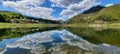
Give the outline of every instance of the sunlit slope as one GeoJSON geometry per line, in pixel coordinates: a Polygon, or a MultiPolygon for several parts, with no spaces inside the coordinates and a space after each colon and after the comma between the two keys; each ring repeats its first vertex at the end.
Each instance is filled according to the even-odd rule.
{"type": "MultiPolygon", "coordinates": [[[[115,6],[105,7],[105,8],[101,8],[100,10],[97,6],[96,8],[98,8],[99,10],[93,12],[91,12],[91,10],[87,10],[88,13],[83,13],[83,14],[80,14],[68,20],[66,23],[68,23],[68,24],[76,24],[76,23],[120,23],[120,4],[119,5],[114,5],[115,6]],[[90,11],[90,12],[89,12],[90,11]]],[[[95,8],[95,7],[94,8],[95,8]]],[[[86,12],[86,11],[85,11],[86,12]]]]}
{"type": "Polygon", "coordinates": [[[21,13],[12,12],[4,11],[0,11],[0,22],[14,23],[49,23],[56,24],[60,22],[57,21],[46,19],[39,18],[31,17],[24,15],[19,14],[21,13]]]}
{"type": "Polygon", "coordinates": [[[98,20],[98,21],[111,22],[119,22],[120,24],[120,5],[113,5],[115,6],[111,6],[103,9],[97,14],[91,17],[91,21],[89,22],[94,22],[98,20]]]}

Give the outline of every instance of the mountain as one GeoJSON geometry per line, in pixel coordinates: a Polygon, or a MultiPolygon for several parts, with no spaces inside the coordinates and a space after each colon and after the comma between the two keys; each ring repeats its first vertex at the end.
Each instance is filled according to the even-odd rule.
{"type": "Polygon", "coordinates": [[[84,11],[83,13],[73,17],[67,21],[65,22],[68,24],[72,24],[85,23],[113,23],[120,22],[120,4],[116,5],[115,5],[108,7],[97,6],[93,7],[88,10],[84,11]]]}
{"type": "Polygon", "coordinates": [[[75,24],[80,23],[86,23],[86,19],[87,20],[92,16],[94,15],[99,11],[105,7],[101,6],[98,5],[98,6],[93,7],[87,10],[82,13],[77,15],[78,16],[75,16],[70,19],[66,21],[66,23],[71,24],[77,23],[75,24]]]}
{"type": "Polygon", "coordinates": [[[99,5],[94,7],[93,7],[83,12],[82,14],[87,14],[99,11],[104,8],[106,7],[104,7],[99,5]]]}
{"type": "Polygon", "coordinates": [[[111,23],[120,23],[120,4],[116,5],[108,7],[107,7],[103,9],[93,16],[91,18],[89,22],[98,23],[106,23],[104,22],[111,23]]]}
{"type": "Polygon", "coordinates": [[[60,22],[57,21],[45,19],[39,18],[30,17],[23,15],[20,14],[15,12],[1,11],[0,12],[0,22],[14,23],[45,23],[58,24],[60,22]]]}

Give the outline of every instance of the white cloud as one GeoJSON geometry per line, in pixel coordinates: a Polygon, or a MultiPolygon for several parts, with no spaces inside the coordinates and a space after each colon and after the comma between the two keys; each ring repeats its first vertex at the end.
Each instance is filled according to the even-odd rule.
{"type": "Polygon", "coordinates": [[[67,7],[72,4],[78,3],[82,1],[83,0],[51,0],[49,1],[53,2],[54,6],[58,6],[66,8],[67,7]]]}
{"type": "Polygon", "coordinates": [[[108,7],[114,5],[113,3],[109,3],[111,4],[107,4],[106,7],[108,7]]]}
{"type": "Polygon", "coordinates": [[[62,18],[70,18],[78,14],[79,14],[88,9],[101,3],[96,2],[96,0],[51,0],[52,3],[53,1],[54,6],[62,7],[63,8],[67,8],[63,10],[60,14],[62,16],[64,17],[62,18]]]}
{"type": "Polygon", "coordinates": [[[45,0],[22,0],[20,1],[15,1],[17,2],[11,1],[3,1],[3,5],[6,6],[12,7],[13,8],[18,11],[27,15],[29,15],[39,17],[46,19],[51,19],[51,20],[55,18],[51,15],[54,11],[52,8],[43,7],[39,6],[45,2],[45,0]]]}
{"type": "Polygon", "coordinates": [[[3,1],[3,5],[7,7],[11,7],[16,10],[23,14],[29,15],[32,16],[40,17],[45,19],[60,20],[65,20],[74,16],[81,13],[86,10],[90,8],[99,4],[99,3],[95,1],[97,0],[49,0],[52,4],[51,5],[52,7],[56,7],[63,8],[63,9],[59,15],[63,17],[61,17],[55,18],[52,14],[54,13],[54,9],[46,7],[42,7],[41,5],[42,5],[47,1],[45,0],[16,0],[16,2],[14,1],[3,1]]]}

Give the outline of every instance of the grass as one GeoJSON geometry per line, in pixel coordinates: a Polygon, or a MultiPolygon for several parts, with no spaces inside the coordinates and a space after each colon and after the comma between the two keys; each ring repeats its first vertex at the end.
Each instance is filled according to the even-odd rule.
{"type": "Polygon", "coordinates": [[[120,28],[120,23],[111,23],[109,24],[90,24],[89,27],[98,27],[111,28],[120,28]]]}
{"type": "Polygon", "coordinates": [[[85,23],[82,23],[78,24],[64,24],[61,26],[66,27],[94,27],[92,28],[96,27],[100,28],[98,27],[107,28],[120,28],[120,23],[116,23],[104,24],[91,24],[85,23]]]}
{"type": "Polygon", "coordinates": [[[87,23],[81,23],[77,24],[78,23],[74,24],[62,24],[63,27],[88,27],[89,24],[87,23]]]}
{"type": "Polygon", "coordinates": [[[105,22],[112,22],[110,23],[116,22],[120,22],[120,5],[113,5],[115,6],[111,6],[103,9],[101,11],[94,15],[90,18],[91,22],[93,22],[97,20],[100,21],[101,20],[105,22]]]}
{"type": "Polygon", "coordinates": [[[55,24],[40,24],[28,23],[24,24],[14,23],[0,23],[0,29],[5,28],[19,28],[23,27],[26,28],[39,27],[53,27],[58,25],[55,24]]]}

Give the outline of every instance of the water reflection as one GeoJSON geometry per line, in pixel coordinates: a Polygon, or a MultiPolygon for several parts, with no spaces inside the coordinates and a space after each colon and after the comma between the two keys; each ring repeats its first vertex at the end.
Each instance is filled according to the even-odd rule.
{"type": "Polygon", "coordinates": [[[14,38],[23,37],[21,36],[25,35],[37,32],[41,32],[51,30],[58,29],[58,27],[52,27],[48,28],[12,28],[4,29],[0,29],[0,41],[3,39],[7,39],[14,38]]]}
{"type": "Polygon", "coordinates": [[[120,54],[120,48],[118,48],[118,47],[106,44],[102,43],[104,44],[98,44],[98,45],[91,43],[88,41],[87,41],[80,37],[73,34],[66,30],[50,30],[52,31],[38,32],[37,32],[23,36],[19,38],[7,39],[2,40],[0,43],[0,53],[3,54],[120,54]]]}
{"type": "Polygon", "coordinates": [[[120,29],[117,29],[113,28],[115,29],[111,28],[113,29],[109,28],[108,29],[102,28],[69,28],[71,27],[67,28],[66,29],[74,34],[76,34],[76,35],[81,37],[86,40],[91,42],[92,43],[98,44],[103,43],[105,43],[113,45],[120,47],[120,29]]]}

